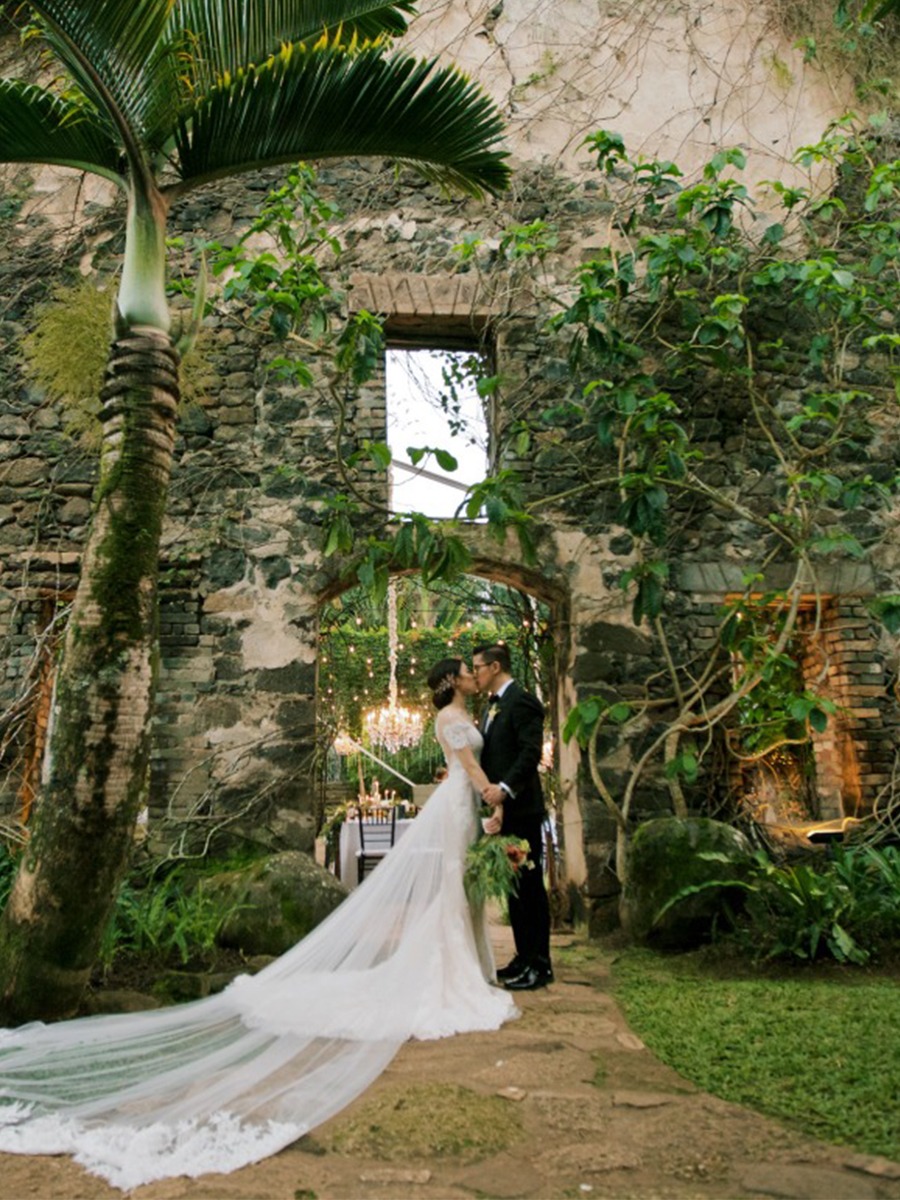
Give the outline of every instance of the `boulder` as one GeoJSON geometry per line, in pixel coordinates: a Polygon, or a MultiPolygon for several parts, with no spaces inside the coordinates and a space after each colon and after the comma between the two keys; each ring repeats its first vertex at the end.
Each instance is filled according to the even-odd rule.
{"type": "Polygon", "coordinates": [[[726,905],[739,906],[745,893],[738,887],[709,888],[690,895],[658,917],[661,908],[681,890],[714,880],[744,880],[748,877],[752,848],[744,835],[732,826],[706,818],[665,817],[652,820],[638,827],[630,847],[628,881],[623,892],[620,911],[623,925],[631,937],[669,950],[690,949],[709,939],[716,921],[723,915],[726,905]]]}
{"type": "Polygon", "coordinates": [[[244,868],[211,876],[200,885],[207,894],[214,896],[224,909],[235,908],[216,937],[219,945],[240,950],[245,955],[281,955],[324,919],[347,896],[347,890],[336,877],[317,865],[309,855],[298,851],[287,851],[258,860],[244,868]]]}

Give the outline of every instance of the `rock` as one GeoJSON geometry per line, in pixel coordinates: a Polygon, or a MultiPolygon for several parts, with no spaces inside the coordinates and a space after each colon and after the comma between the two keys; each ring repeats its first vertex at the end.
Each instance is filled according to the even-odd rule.
{"type": "Polygon", "coordinates": [[[358,1177],[362,1183],[369,1183],[381,1186],[395,1184],[427,1184],[432,1177],[432,1172],[426,1168],[417,1170],[406,1169],[382,1168],[369,1170],[361,1173],[358,1177]]]}
{"type": "Polygon", "coordinates": [[[58,515],[60,522],[65,525],[81,525],[89,518],[91,511],[91,506],[88,500],[77,497],[71,497],[60,507],[58,515]]]}
{"type": "Polygon", "coordinates": [[[0,417],[0,438],[9,438],[14,439],[26,437],[30,434],[31,430],[27,421],[20,417],[11,415],[0,417]]]}
{"type": "Polygon", "coordinates": [[[310,856],[298,851],[287,851],[260,860],[245,868],[213,876],[201,883],[202,890],[216,897],[223,909],[238,906],[225,923],[217,939],[222,946],[239,949],[245,955],[281,955],[325,918],[347,895],[346,889],[334,876],[317,865],[310,856]]]}
{"type": "Polygon", "coordinates": [[[658,920],[658,914],[665,904],[681,890],[715,880],[741,880],[746,877],[752,850],[746,838],[731,826],[706,818],[665,817],[649,821],[639,827],[632,841],[628,882],[622,896],[621,911],[623,925],[633,938],[673,950],[692,948],[709,938],[714,923],[726,900],[732,904],[740,901],[741,895],[739,888],[710,888],[689,896],[670,909],[658,920]]]}
{"type": "Polygon", "coordinates": [[[43,481],[47,477],[48,471],[47,463],[42,459],[34,457],[18,458],[0,470],[0,482],[8,486],[17,487],[33,484],[43,481]]]}
{"type": "Polygon", "coordinates": [[[161,1007],[162,1002],[157,996],[129,989],[104,989],[97,992],[88,992],[82,1002],[78,1016],[88,1016],[100,1013],[133,1013],[161,1007]]]}

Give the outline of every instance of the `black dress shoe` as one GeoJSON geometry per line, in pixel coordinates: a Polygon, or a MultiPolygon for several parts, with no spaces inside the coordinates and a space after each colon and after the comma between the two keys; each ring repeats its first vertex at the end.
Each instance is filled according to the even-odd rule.
{"type": "Polygon", "coordinates": [[[514,957],[507,965],[498,969],[496,973],[498,980],[504,981],[515,977],[521,974],[525,967],[525,963],[517,957],[514,957]]]}
{"type": "Polygon", "coordinates": [[[534,990],[544,987],[553,982],[554,977],[552,969],[533,966],[528,966],[518,975],[504,980],[504,985],[507,990],[534,990]]]}

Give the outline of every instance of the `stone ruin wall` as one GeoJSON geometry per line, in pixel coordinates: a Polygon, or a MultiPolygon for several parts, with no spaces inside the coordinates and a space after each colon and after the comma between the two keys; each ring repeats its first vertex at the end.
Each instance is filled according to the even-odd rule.
{"type": "MultiPolygon", "coordinates": [[[[506,433],[516,416],[562,397],[571,383],[565,362],[542,334],[540,306],[508,275],[496,252],[503,227],[542,218],[559,225],[560,244],[544,263],[543,291],[563,296],[572,269],[605,241],[608,210],[578,149],[584,136],[603,124],[622,132],[631,147],[697,165],[722,144],[750,147],[749,178],[770,178],[798,144],[817,139],[834,108],[834,96],[758,9],[742,2],[609,4],[515,0],[498,4],[428,3],[415,32],[421,48],[441,48],[484,80],[508,116],[517,172],[510,196],[483,204],[440,196],[416,179],[373,162],[321,167],[320,183],[346,214],[336,231],[347,250],[333,270],[345,311],[366,306],[424,330],[489,321],[504,391],[493,417],[495,462],[522,470],[529,497],[540,500],[539,565],[525,570],[513,544],[499,549],[471,530],[476,574],[525,586],[552,605],[557,633],[558,686],[551,706],[557,730],[571,702],[599,691],[627,698],[659,667],[659,651],[645,631],[634,629],[618,580],[634,547],[610,521],[608,497],[570,503],[548,499],[565,490],[569,462],[564,446],[540,444],[521,460],[506,433]],[[483,239],[475,263],[462,263],[453,248],[467,233],[483,239]]],[[[201,401],[182,412],[162,562],[159,689],[150,792],[151,821],[189,817],[193,837],[226,821],[270,845],[312,849],[320,798],[316,785],[316,667],[318,604],[340,587],[338,565],[321,557],[321,490],[341,484],[335,456],[336,418],[325,361],[310,360],[317,383],[305,390],[273,382],[263,366],[275,348],[235,314],[218,312],[205,332],[212,375],[201,401]]],[[[41,731],[47,720],[55,600],[74,590],[94,476],[94,458],[65,435],[61,416],[21,374],[15,350],[35,307],[74,262],[85,278],[111,276],[120,252],[121,208],[107,187],[42,169],[24,186],[21,172],[6,182],[19,208],[0,245],[0,332],[7,349],[0,371],[0,630],[5,652],[0,704],[13,713],[4,733],[8,772],[1,805],[14,808],[39,780],[41,731]]],[[[863,804],[883,785],[900,741],[896,708],[888,699],[894,652],[871,626],[860,599],[879,590],[900,591],[895,549],[857,568],[835,568],[827,584],[837,621],[868,626],[839,651],[848,716],[840,737],[862,744],[860,729],[876,712],[881,751],[859,779],[863,804]]],[[[751,531],[700,511],[679,548],[680,571],[672,592],[671,643],[687,658],[709,646],[719,606],[760,551],[751,531]]],[[[586,776],[575,745],[559,743],[562,813],[567,875],[599,911],[616,887],[608,866],[614,831],[586,776]]],[[[229,239],[252,220],[272,178],[231,182],[189,197],[174,215],[173,231],[229,239]]],[[[706,413],[695,413],[712,472],[759,475],[760,503],[765,503],[766,470],[741,419],[712,396],[706,413]]],[[[343,454],[384,435],[385,397],[378,378],[347,398],[343,454]]],[[[665,787],[651,777],[639,794],[639,817],[668,807],[665,787]]],[[[634,747],[621,747],[606,762],[612,786],[627,773],[634,747]]],[[[795,394],[811,384],[799,370],[771,384],[795,394]]],[[[384,503],[383,478],[372,474],[357,481],[384,503]]]]}

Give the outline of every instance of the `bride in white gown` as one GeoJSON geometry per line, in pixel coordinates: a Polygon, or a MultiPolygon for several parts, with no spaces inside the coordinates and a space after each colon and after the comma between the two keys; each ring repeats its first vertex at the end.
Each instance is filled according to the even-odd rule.
{"type": "Polygon", "coordinates": [[[478,793],[486,780],[477,760],[482,739],[465,706],[476,689],[473,677],[460,659],[446,659],[428,675],[439,712],[434,726],[449,770],[414,823],[375,871],[323,922],[300,943],[257,975],[240,977],[220,995],[190,1004],[134,1014],[107,1015],[0,1031],[0,1151],[28,1154],[67,1154],[123,1191],[166,1176],[228,1172],[270,1155],[328,1119],[361,1093],[385,1068],[405,1040],[438,1038],[469,1031],[493,1030],[518,1013],[511,996],[492,984],[495,975],[482,914],[473,915],[462,888],[465,851],[477,833],[478,793]]]}

